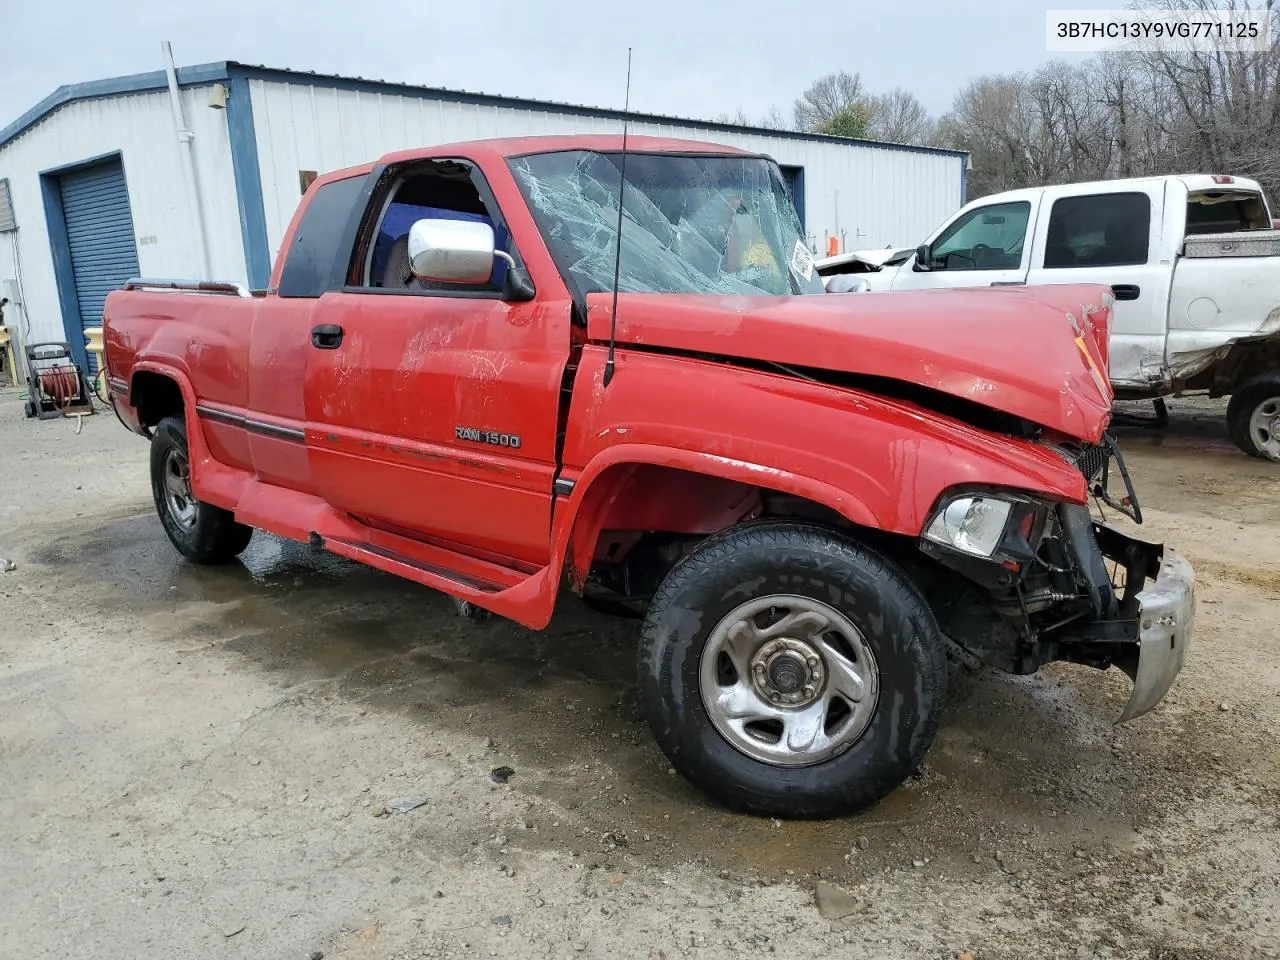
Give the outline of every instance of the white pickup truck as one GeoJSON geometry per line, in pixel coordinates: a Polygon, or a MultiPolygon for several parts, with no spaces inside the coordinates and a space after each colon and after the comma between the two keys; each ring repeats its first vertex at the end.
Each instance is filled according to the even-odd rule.
{"type": "Polygon", "coordinates": [[[1230,437],[1246,453],[1280,462],[1280,231],[1275,230],[1264,193],[1255,181],[1229,176],[1193,175],[1107,181],[1024,189],[984,197],[965,206],[916,249],[846,254],[817,262],[829,290],[862,288],[861,279],[871,291],[1088,282],[1111,284],[1116,299],[1110,343],[1110,377],[1119,399],[1155,399],[1192,392],[1231,397],[1227,415],[1230,437]]]}

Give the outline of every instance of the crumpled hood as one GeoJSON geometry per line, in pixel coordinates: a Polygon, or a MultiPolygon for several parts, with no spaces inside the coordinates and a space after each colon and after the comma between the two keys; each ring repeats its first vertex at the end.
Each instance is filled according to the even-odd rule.
{"type": "MultiPolygon", "coordinates": [[[[895,379],[924,386],[1013,415],[1089,443],[1099,441],[1109,421],[1113,394],[1107,379],[1107,340],[1113,299],[1109,287],[1094,284],[1029,287],[984,287],[930,291],[766,297],[625,293],[618,296],[617,342],[895,379]]],[[[594,293],[588,297],[588,336],[605,343],[609,336],[611,295],[594,293]]]]}

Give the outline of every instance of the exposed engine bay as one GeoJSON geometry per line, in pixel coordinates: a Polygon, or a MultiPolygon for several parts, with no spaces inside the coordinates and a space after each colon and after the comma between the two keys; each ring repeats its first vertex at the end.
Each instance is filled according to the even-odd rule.
{"type": "Polygon", "coordinates": [[[1040,505],[1032,501],[1016,506],[996,548],[986,557],[969,556],[936,541],[928,533],[921,541],[921,551],[941,566],[961,574],[963,579],[935,579],[929,595],[945,635],[984,663],[1010,673],[1029,674],[1052,660],[1068,660],[1102,668],[1115,664],[1138,638],[1138,594],[1160,574],[1164,547],[1131,538],[1109,525],[1101,514],[1107,505],[1141,524],[1141,510],[1124,462],[1111,436],[1105,436],[1102,444],[1060,449],[1084,473],[1100,516],[1094,516],[1086,506],[1068,504],[1040,505]],[[1111,489],[1116,474],[1125,484],[1122,494],[1111,489]]]}

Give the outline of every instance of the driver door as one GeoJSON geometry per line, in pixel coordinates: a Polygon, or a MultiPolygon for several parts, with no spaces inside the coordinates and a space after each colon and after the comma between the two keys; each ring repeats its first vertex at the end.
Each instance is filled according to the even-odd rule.
{"type": "Polygon", "coordinates": [[[978,286],[1020,285],[1025,284],[1030,264],[1030,239],[1039,202],[1038,198],[1002,202],[976,206],[960,214],[929,245],[929,258],[927,266],[914,260],[903,266],[893,282],[893,290],[936,289],[978,286]]]}
{"type": "Polygon", "coordinates": [[[426,160],[388,171],[364,214],[357,266],[343,289],[327,291],[316,304],[306,370],[307,447],[314,487],[332,506],[371,527],[415,539],[451,545],[511,566],[547,563],[560,396],[571,340],[569,302],[507,298],[502,284],[507,265],[498,258],[488,283],[473,286],[417,280],[408,269],[407,236],[415,219],[460,219],[489,223],[500,248],[523,263],[501,209],[479,166],[463,158],[426,160]]]}

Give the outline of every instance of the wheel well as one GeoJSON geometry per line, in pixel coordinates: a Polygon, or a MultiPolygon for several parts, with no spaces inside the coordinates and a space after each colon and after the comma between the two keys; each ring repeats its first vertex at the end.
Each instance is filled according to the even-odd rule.
{"type": "Polygon", "coordinates": [[[855,524],[830,507],[813,500],[764,487],[676,468],[649,464],[620,464],[605,471],[592,482],[578,511],[570,541],[570,571],[573,588],[580,593],[607,568],[622,568],[629,562],[645,568],[635,585],[654,585],[691,547],[707,537],[743,522],[767,518],[800,519],[853,533],[863,542],[892,554],[917,553],[914,540],[855,524]]]}
{"type": "Polygon", "coordinates": [[[144,371],[134,375],[131,384],[130,402],[137,409],[140,422],[146,427],[154,427],[163,419],[170,416],[181,417],[185,415],[185,406],[181,389],[175,380],[162,374],[144,371]]]}
{"type": "Polygon", "coordinates": [[[1254,377],[1269,371],[1280,371],[1280,335],[1237,342],[1218,367],[1210,394],[1214,396],[1224,396],[1233,393],[1254,377]]]}

